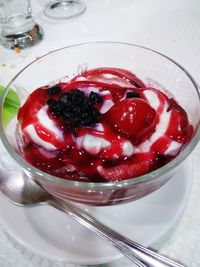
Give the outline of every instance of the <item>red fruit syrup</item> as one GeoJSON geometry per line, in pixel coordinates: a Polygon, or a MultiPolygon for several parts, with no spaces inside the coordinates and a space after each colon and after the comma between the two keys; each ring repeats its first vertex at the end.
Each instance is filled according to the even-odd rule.
{"type": "Polygon", "coordinates": [[[178,155],[184,146],[192,136],[193,128],[190,124],[186,112],[174,99],[157,89],[148,87],[130,71],[117,68],[100,68],[89,70],[76,76],[68,82],[59,83],[52,86],[47,85],[37,89],[30,95],[25,103],[18,112],[19,130],[22,141],[22,152],[24,159],[40,170],[65,179],[89,182],[113,182],[133,178],[147,173],[164,165],[178,155]]]}

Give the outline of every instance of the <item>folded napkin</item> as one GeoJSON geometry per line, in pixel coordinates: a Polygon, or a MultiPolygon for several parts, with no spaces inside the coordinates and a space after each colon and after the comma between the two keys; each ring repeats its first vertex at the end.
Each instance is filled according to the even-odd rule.
{"type": "MultiPolygon", "coordinates": [[[[12,89],[10,89],[10,91],[8,93],[3,106],[3,126],[5,127],[17,113],[20,106],[20,100],[16,92],[12,89]]],[[[1,98],[5,89],[4,87],[0,85],[0,98],[1,98]]]]}

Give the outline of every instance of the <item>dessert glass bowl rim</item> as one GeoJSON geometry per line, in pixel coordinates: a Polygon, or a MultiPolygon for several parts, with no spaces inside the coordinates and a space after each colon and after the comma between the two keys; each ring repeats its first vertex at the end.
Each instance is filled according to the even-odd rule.
{"type": "Polygon", "coordinates": [[[95,42],[88,42],[76,44],[71,45],[56,49],[43,55],[35,60],[31,62],[21,69],[10,81],[6,87],[3,95],[0,100],[0,131],[1,139],[7,151],[15,161],[19,163],[19,165],[36,176],[40,179],[47,181],[53,182],[58,185],[86,189],[107,189],[118,188],[131,185],[132,184],[136,184],[156,179],[170,171],[183,162],[186,157],[190,154],[197,144],[200,138],[200,118],[197,126],[194,135],[191,140],[181,152],[172,160],[168,163],[161,167],[153,171],[143,175],[137,177],[119,181],[111,182],[84,182],[69,180],[57,177],[42,171],[33,166],[23,159],[15,150],[10,144],[7,138],[3,127],[2,120],[3,105],[7,94],[9,91],[11,86],[17,77],[25,70],[30,66],[35,63],[53,53],[66,49],[68,49],[79,46],[96,45],[115,45],[130,46],[145,50],[156,54],[166,59],[175,65],[184,72],[187,77],[191,82],[196,90],[198,97],[200,103],[200,94],[199,92],[200,88],[189,72],[178,63],[169,57],[159,52],[147,47],[136,44],[123,42],[101,41],[97,41],[95,42]]]}

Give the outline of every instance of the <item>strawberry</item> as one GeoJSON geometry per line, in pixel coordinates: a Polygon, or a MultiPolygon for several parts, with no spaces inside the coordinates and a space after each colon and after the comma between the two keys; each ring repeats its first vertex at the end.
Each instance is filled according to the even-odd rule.
{"type": "Polygon", "coordinates": [[[172,139],[180,143],[185,143],[187,139],[187,135],[188,127],[189,124],[188,117],[184,109],[177,104],[174,99],[171,98],[169,101],[169,105],[170,103],[168,110],[171,111],[171,115],[170,120],[166,134],[167,135],[172,139]]]}
{"type": "Polygon", "coordinates": [[[111,182],[134,178],[147,173],[151,171],[156,168],[157,161],[156,160],[156,156],[153,152],[148,152],[135,154],[134,158],[131,160],[127,162],[122,162],[121,160],[122,163],[115,166],[106,167],[102,166],[97,167],[97,169],[99,173],[106,181],[111,182]]]}
{"type": "Polygon", "coordinates": [[[138,88],[142,88],[146,87],[144,83],[135,75],[129,71],[119,68],[109,68],[105,67],[107,68],[99,68],[88,70],[74,77],[71,81],[76,81],[83,77],[87,79],[89,81],[96,81],[105,83],[109,84],[125,86],[130,86],[138,88]]]}
{"type": "Polygon", "coordinates": [[[106,168],[102,166],[99,166],[97,169],[99,173],[106,181],[110,182],[119,181],[121,180],[133,178],[144,174],[148,172],[150,168],[150,161],[146,160],[147,161],[144,161],[132,164],[122,164],[117,166],[111,167],[106,168]]]}
{"type": "Polygon", "coordinates": [[[121,101],[117,103],[112,107],[108,111],[105,115],[105,118],[116,132],[123,134],[133,139],[133,142],[136,143],[141,142],[144,137],[150,134],[153,130],[155,126],[156,120],[156,112],[148,103],[148,102],[140,98],[129,98],[121,101]]]}

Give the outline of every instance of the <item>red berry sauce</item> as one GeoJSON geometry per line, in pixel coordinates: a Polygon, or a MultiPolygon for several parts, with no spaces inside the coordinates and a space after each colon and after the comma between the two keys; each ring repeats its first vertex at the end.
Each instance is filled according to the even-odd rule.
{"type": "Polygon", "coordinates": [[[162,166],[177,156],[193,134],[193,129],[183,108],[172,98],[165,93],[155,88],[149,88],[131,72],[123,69],[113,68],[100,68],[89,70],[76,76],[68,82],[57,83],[54,87],[46,86],[36,89],[29,97],[18,113],[19,129],[22,141],[22,146],[21,150],[24,158],[34,166],[43,171],[65,179],[89,182],[106,182],[123,180],[133,178],[145,174],[162,166]]]}

